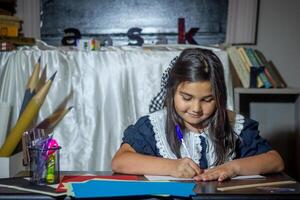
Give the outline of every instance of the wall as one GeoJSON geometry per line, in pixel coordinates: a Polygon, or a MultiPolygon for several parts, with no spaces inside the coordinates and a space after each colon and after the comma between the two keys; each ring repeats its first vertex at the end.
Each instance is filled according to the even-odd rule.
{"type": "MultiPolygon", "coordinates": [[[[267,59],[272,60],[289,87],[300,88],[300,63],[298,59],[300,55],[300,11],[300,1],[296,0],[282,1],[284,0],[260,0],[258,21],[257,44],[253,47],[258,49],[263,52],[267,59]]],[[[251,113],[250,117],[259,121],[260,125],[261,135],[269,140],[272,146],[281,153],[286,165],[286,172],[298,180],[300,180],[300,165],[299,156],[300,144],[299,115],[300,117],[299,98],[297,103],[284,104],[280,103],[253,103],[250,105],[251,113]]]]}
{"type": "Polygon", "coordinates": [[[23,22],[22,27],[22,33],[23,31],[25,37],[33,37],[39,39],[40,39],[40,0],[31,0],[29,1],[17,0],[16,15],[21,18],[23,22]]]}
{"type": "MultiPolygon", "coordinates": [[[[297,59],[300,52],[300,19],[300,11],[300,0],[294,0],[284,1],[282,0],[260,0],[259,6],[260,8],[258,20],[257,45],[253,46],[263,52],[267,58],[273,61],[290,87],[300,87],[300,80],[298,77],[300,73],[300,65],[297,59]]],[[[39,26],[32,27],[32,20],[37,19],[36,14],[40,13],[33,9],[38,7],[39,0],[29,1],[30,6],[23,6],[23,0],[18,0],[17,6],[18,4],[17,13],[25,20],[24,24],[26,27],[29,26],[35,30],[24,31],[26,36],[30,37],[35,36],[40,39],[40,33],[39,26]]],[[[238,3],[235,1],[231,0],[230,3],[238,3]]],[[[243,18],[245,16],[239,16],[239,18],[243,18]]],[[[40,23],[38,22],[34,24],[40,23]]]]}
{"type": "Polygon", "coordinates": [[[254,47],[262,51],[269,60],[272,60],[287,83],[291,87],[300,87],[300,63],[298,59],[300,55],[300,11],[300,1],[296,0],[282,1],[284,0],[260,0],[260,6],[258,27],[257,38],[257,45],[254,47]]]}
{"type": "MultiPolygon", "coordinates": [[[[41,0],[41,19],[42,23],[41,32],[41,39],[51,45],[59,46],[64,35],[65,28],[75,28],[79,30],[83,38],[88,38],[92,37],[100,40],[101,45],[107,44],[116,46],[119,45],[129,45],[127,34],[130,28],[137,27],[142,30],[133,32],[140,32],[144,40],[144,44],[152,44],[161,43],[176,44],[177,40],[178,26],[177,28],[178,18],[185,17],[185,22],[186,32],[195,27],[200,28],[194,36],[195,41],[200,45],[221,43],[225,40],[228,0],[166,0],[162,1],[158,0],[154,0],[150,1],[146,0],[120,0],[116,1],[106,0],[87,0],[83,3],[79,0],[51,0],[41,0]]],[[[134,44],[135,39],[129,43],[134,44]]]]}

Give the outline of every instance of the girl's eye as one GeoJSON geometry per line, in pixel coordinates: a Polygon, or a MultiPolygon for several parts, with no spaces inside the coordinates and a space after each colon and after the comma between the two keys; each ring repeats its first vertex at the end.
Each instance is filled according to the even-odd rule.
{"type": "Polygon", "coordinates": [[[192,99],[192,97],[183,95],[183,97],[182,95],[183,100],[188,101],[192,99]]]}
{"type": "Polygon", "coordinates": [[[213,101],[213,98],[207,98],[202,100],[205,102],[209,102],[213,101]]]}

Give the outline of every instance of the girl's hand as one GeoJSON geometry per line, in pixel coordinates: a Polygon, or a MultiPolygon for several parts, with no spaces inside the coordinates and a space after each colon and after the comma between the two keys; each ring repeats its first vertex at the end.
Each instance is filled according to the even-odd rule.
{"type": "Polygon", "coordinates": [[[228,162],[228,163],[223,164],[210,169],[204,170],[204,173],[194,177],[194,180],[199,181],[209,181],[214,180],[223,181],[227,179],[229,179],[237,175],[235,172],[234,167],[232,164],[233,163],[228,162]]]}
{"type": "Polygon", "coordinates": [[[202,170],[199,167],[192,159],[188,158],[182,158],[180,159],[174,160],[174,163],[171,172],[171,176],[178,178],[191,178],[197,175],[201,174],[202,170]]]}

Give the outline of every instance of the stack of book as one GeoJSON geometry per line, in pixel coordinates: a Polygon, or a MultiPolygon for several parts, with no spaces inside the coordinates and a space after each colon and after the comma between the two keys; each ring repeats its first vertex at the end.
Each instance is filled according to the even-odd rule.
{"type": "Polygon", "coordinates": [[[287,86],[285,82],[280,74],[274,65],[272,61],[268,61],[265,57],[261,52],[257,50],[252,48],[240,47],[232,46],[227,49],[228,54],[230,62],[234,69],[241,84],[245,88],[286,88],[287,86]]]}
{"type": "Polygon", "coordinates": [[[22,45],[32,45],[36,44],[34,38],[29,38],[23,37],[22,28],[22,21],[17,16],[5,15],[0,15],[0,51],[5,51],[14,50],[15,46],[22,45]]]}

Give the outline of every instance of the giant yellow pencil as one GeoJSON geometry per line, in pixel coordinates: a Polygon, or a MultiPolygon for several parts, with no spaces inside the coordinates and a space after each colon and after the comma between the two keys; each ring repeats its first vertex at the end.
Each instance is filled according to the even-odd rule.
{"type": "Polygon", "coordinates": [[[53,113],[40,123],[37,127],[38,128],[43,129],[47,129],[51,131],[53,131],[53,130],[55,127],[63,118],[72,108],[73,107],[68,107],[70,108],[64,108],[60,110],[58,110],[53,113]]]}
{"type": "Polygon", "coordinates": [[[37,83],[36,87],[36,91],[39,91],[41,87],[45,84],[46,80],[47,66],[46,64],[45,66],[40,77],[39,81],[37,83]]]}
{"type": "Polygon", "coordinates": [[[68,101],[72,96],[73,95],[73,91],[71,91],[69,95],[66,97],[64,99],[58,106],[53,113],[37,125],[37,128],[43,129],[47,129],[50,131],[52,131],[55,127],[63,118],[72,108],[73,107],[66,108],[68,101]]]}
{"type": "Polygon", "coordinates": [[[51,86],[56,73],[56,71],[54,74],[47,82],[37,93],[29,102],[18,120],[15,126],[11,131],[8,136],[0,150],[0,157],[6,157],[11,155],[14,150],[21,139],[23,134],[31,124],[33,119],[37,116],[40,108],[43,103],[48,92],[51,86]]]}
{"type": "Polygon", "coordinates": [[[37,85],[39,79],[40,69],[40,58],[39,58],[37,63],[35,64],[34,69],[32,75],[29,80],[27,86],[27,88],[31,91],[29,92],[34,92],[35,89],[37,85]]]}
{"type": "Polygon", "coordinates": [[[39,79],[40,67],[40,57],[37,63],[36,63],[33,71],[31,76],[28,81],[24,96],[20,111],[19,118],[21,115],[28,103],[35,94],[36,92],[36,87],[39,79]]]}
{"type": "MultiPolygon", "coordinates": [[[[24,110],[31,99],[36,93],[38,90],[36,89],[38,81],[39,81],[40,65],[40,57],[35,65],[32,73],[28,80],[27,85],[22,103],[20,110],[19,117],[19,119],[21,115],[24,110]]],[[[19,152],[22,150],[22,146],[20,142],[15,149],[14,154],[15,152],[19,152]]],[[[33,125],[35,122],[35,120],[33,120],[32,123],[33,125]]]]}
{"type": "MultiPolygon", "coordinates": [[[[40,77],[40,78],[37,83],[35,89],[36,93],[38,91],[44,86],[46,81],[46,77],[47,65],[45,65],[45,66],[40,77]]],[[[29,129],[34,127],[36,125],[37,117],[37,115],[32,121],[32,123],[30,127],[29,128],[29,129]]]]}

